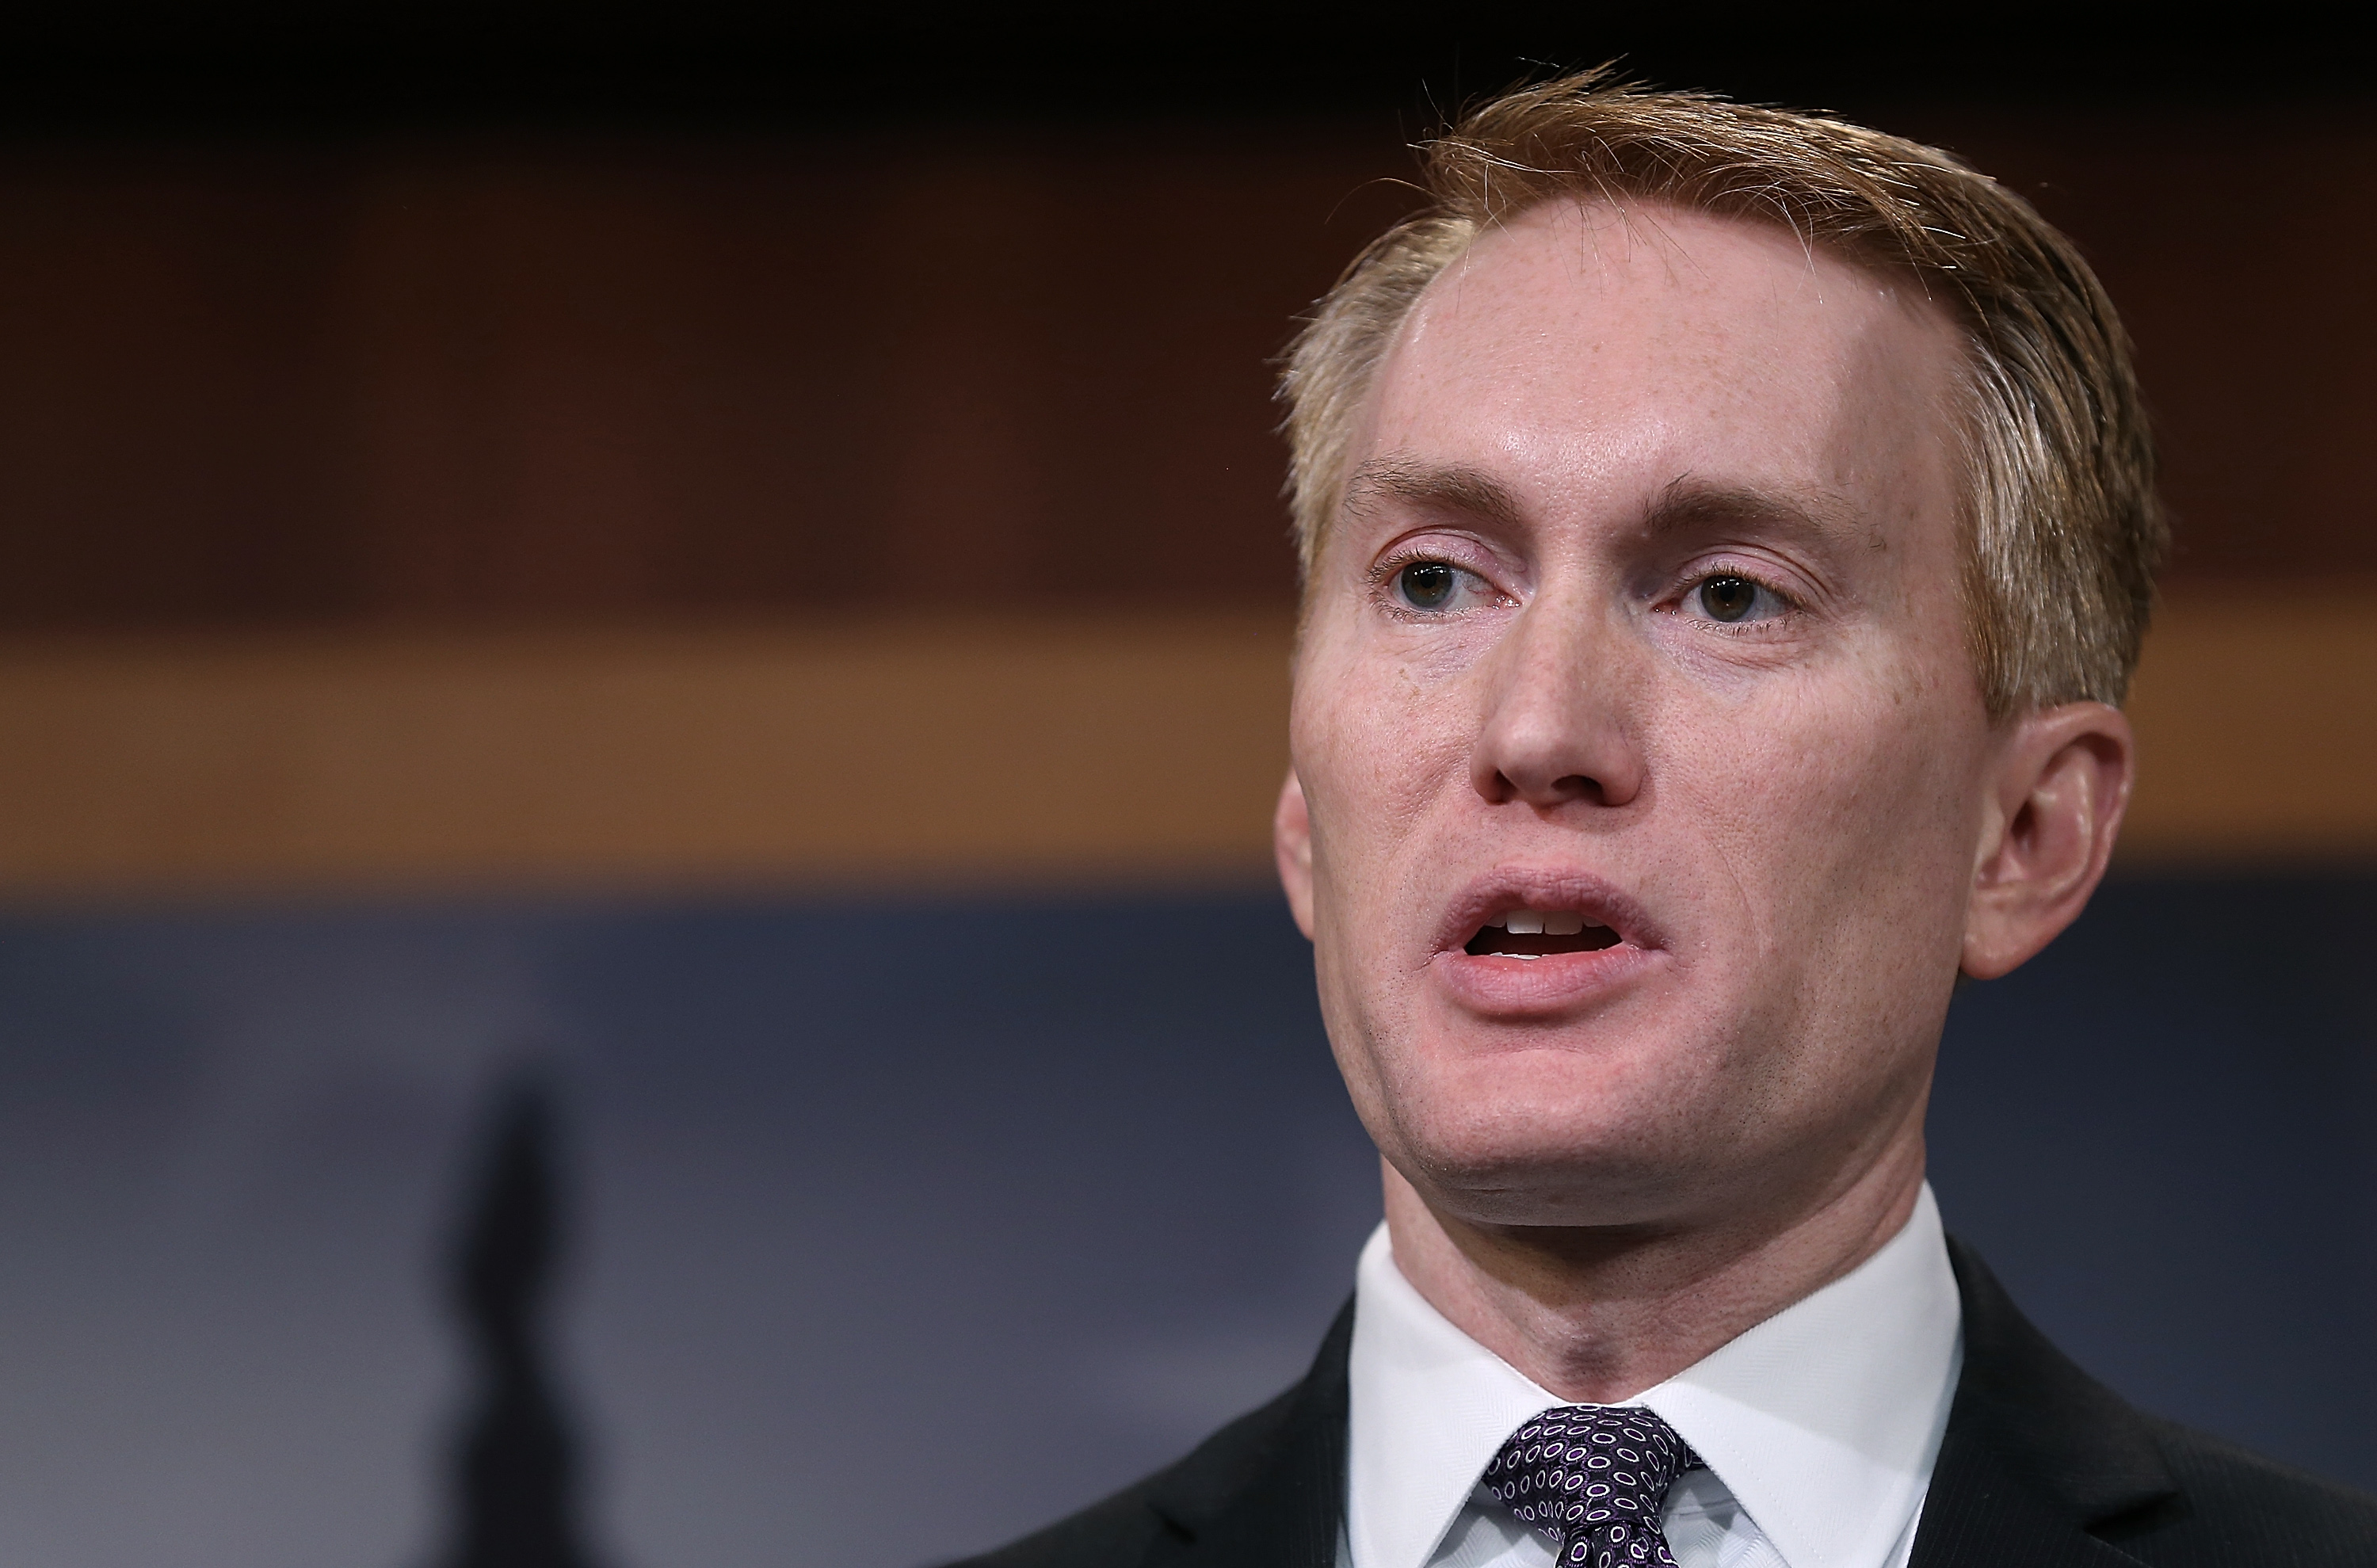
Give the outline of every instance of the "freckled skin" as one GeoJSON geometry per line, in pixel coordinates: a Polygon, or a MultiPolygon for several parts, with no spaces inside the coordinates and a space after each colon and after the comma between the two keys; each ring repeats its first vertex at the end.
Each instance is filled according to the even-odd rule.
{"type": "Polygon", "coordinates": [[[2084,730],[2077,789],[2095,803],[2106,845],[2127,783],[2127,734],[2110,710],[1993,726],[1967,649],[1958,588],[1959,448],[1949,411],[1960,344],[1950,320],[1913,285],[1804,248],[1786,231],[1666,209],[1545,206],[1490,233],[1427,292],[1379,373],[1348,468],[1487,475],[1514,504],[1507,516],[1356,485],[1319,551],[1295,676],[1292,780],[1281,811],[1282,875],[1314,948],[1323,1017],[1355,1103],[1383,1154],[1398,1263],[1454,1321],[1571,1398],[1643,1387],[1857,1261],[1896,1228],[1922,1179],[1921,1119],[1937,1042],[1958,967],[2013,967],[2078,911],[2072,898],[2011,933],[1992,904],[2037,771],[2084,730]],[[1513,864],[1578,868],[1626,892],[1655,923],[1656,952],[1625,985],[1542,1010],[1483,1007],[1445,979],[1447,901],[1479,876],[1513,864]],[[1443,609],[1398,599],[1397,564],[1421,558],[1458,568],[1463,588],[1443,609]],[[1778,513],[1717,505],[1655,530],[1644,521],[1681,490],[1788,498],[1778,513]],[[1728,625],[1696,595],[1714,572],[1760,582],[1759,613],[1728,625]],[[1585,1322],[1612,1294],[1639,1298],[1656,1323],[1585,1322]],[[1535,1308],[1568,1316],[1536,1325],[1556,1346],[1525,1344],[1535,1308]]]}

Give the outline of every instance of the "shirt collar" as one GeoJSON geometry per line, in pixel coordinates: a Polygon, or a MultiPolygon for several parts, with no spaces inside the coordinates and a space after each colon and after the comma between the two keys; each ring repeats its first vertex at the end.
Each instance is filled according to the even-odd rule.
{"type": "MultiPolygon", "coordinates": [[[[1927,1183],[1903,1229],[1857,1269],[1743,1334],[1678,1375],[1630,1399],[1665,1418],[1703,1458],[1790,1568],[1851,1568],[1883,1562],[1919,1508],[1942,1431],[1960,1357],[1961,1306],[1936,1205],[1927,1183]]],[[[1348,1545],[1355,1568],[1422,1568],[1500,1444],[1528,1418],[1561,1403],[1441,1317],[1400,1274],[1382,1224],[1365,1245],[1357,1273],[1356,1318],[1349,1360],[1348,1545]]]]}

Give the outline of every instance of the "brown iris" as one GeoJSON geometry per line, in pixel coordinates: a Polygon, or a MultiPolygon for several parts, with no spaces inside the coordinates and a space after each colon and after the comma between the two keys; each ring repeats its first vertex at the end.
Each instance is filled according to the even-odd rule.
{"type": "Polygon", "coordinates": [[[1748,580],[1736,576],[1726,575],[1711,578],[1701,584],[1698,591],[1702,607],[1714,619],[1726,623],[1738,622],[1747,616],[1755,604],[1758,587],[1748,580]]]}

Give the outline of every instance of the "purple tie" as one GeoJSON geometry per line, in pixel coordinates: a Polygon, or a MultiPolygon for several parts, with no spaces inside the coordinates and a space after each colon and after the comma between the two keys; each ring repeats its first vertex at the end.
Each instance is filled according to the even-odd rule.
{"type": "Polygon", "coordinates": [[[1482,1484],[1517,1516],[1557,1544],[1559,1568],[1618,1568],[1637,1563],[1677,1567],[1662,1530],[1662,1515],[1667,1492],[1678,1476],[1702,1462],[1666,1421],[1646,1407],[1574,1406],[1553,1408],[1527,1421],[1506,1443],[1484,1471],[1482,1484]]]}

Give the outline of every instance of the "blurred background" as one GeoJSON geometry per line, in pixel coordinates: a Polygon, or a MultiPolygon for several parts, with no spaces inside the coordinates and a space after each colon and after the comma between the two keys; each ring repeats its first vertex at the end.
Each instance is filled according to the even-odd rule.
{"type": "Polygon", "coordinates": [[[16,7],[0,39],[0,1558],[42,1568],[417,1568],[479,1561],[458,1454],[486,1421],[509,1310],[543,1323],[537,1399],[571,1436],[579,1560],[627,1568],[937,1560],[999,1540],[1132,1478],[1297,1373],[1340,1299],[1376,1209],[1375,1165],[1326,1059],[1304,949],[1267,880],[1293,587],[1268,381],[1296,315],[1408,199],[1409,145],[1470,95],[1616,54],[1653,80],[1849,113],[1965,152],[2077,235],[2129,317],[2164,439],[2180,547],[2133,705],[2145,769],[2117,878],[2070,937],[2021,974],[1959,998],[1933,1123],[1941,1203],[2052,1335],[2134,1400],[2364,1486],[2377,1486],[2377,1071],[2362,962],[2377,937],[2377,628],[2371,628],[2377,122],[2338,8],[2007,5],[1936,18],[1895,7],[1318,6],[769,8],[728,4],[269,6],[16,7]],[[926,1411],[949,1442],[938,1484],[880,1496],[881,1459],[926,1411]],[[548,1309],[488,1247],[554,1252],[548,1309]]]}

